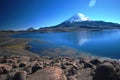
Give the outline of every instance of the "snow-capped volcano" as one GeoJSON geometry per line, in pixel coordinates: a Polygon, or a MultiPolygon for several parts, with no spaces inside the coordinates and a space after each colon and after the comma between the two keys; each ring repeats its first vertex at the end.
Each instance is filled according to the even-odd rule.
{"type": "Polygon", "coordinates": [[[71,22],[69,23],[76,22],[89,21],[90,21],[90,18],[89,18],[83,14],[82,13],[78,13],[72,16],[72,17],[65,21],[66,22],[71,22]]]}
{"type": "MultiPolygon", "coordinates": [[[[39,29],[39,32],[52,32],[56,31],[61,32],[76,31],[87,30],[96,30],[111,29],[119,29],[120,28],[120,24],[110,22],[98,21],[92,20],[83,14],[82,13],[78,13],[74,15],[68,19],[57,25],[49,27],[39,29]]],[[[86,41],[85,39],[84,42],[86,41]]],[[[81,43],[80,44],[81,46],[81,43]]]]}

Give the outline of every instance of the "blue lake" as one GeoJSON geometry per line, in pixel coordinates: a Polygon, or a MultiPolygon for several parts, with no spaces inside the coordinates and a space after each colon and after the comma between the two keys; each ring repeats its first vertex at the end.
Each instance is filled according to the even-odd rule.
{"type": "Polygon", "coordinates": [[[85,52],[89,53],[93,55],[105,57],[116,58],[116,59],[120,59],[120,30],[106,30],[102,31],[88,31],[72,32],[61,32],[45,33],[41,33],[33,32],[17,34],[12,37],[19,38],[29,38],[33,40],[29,43],[32,47],[30,50],[37,53],[41,51],[43,49],[51,48],[54,47],[63,46],[67,46],[75,49],[84,51],[85,52]]]}

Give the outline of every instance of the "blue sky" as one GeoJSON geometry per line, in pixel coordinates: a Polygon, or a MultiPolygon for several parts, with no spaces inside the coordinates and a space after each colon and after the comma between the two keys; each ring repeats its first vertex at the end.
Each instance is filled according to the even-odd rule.
{"type": "Polygon", "coordinates": [[[39,28],[42,27],[46,27],[59,24],[60,23],[67,19],[73,15],[79,12],[82,13],[87,16],[93,20],[101,20],[105,21],[110,22],[120,23],[120,13],[119,6],[120,0],[0,0],[0,29],[16,29],[14,30],[22,29],[26,29],[29,27],[39,28]]]}

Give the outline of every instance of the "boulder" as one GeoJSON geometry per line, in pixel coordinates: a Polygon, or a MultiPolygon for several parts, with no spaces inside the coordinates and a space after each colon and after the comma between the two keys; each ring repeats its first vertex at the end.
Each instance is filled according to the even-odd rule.
{"type": "Polygon", "coordinates": [[[28,64],[25,62],[21,62],[19,65],[19,67],[24,67],[28,64]]]}
{"type": "Polygon", "coordinates": [[[95,75],[93,76],[93,80],[115,80],[120,80],[120,79],[118,79],[118,78],[114,69],[113,65],[111,63],[107,62],[104,63],[97,67],[97,69],[95,71],[95,75]]]}
{"type": "Polygon", "coordinates": [[[63,73],[62,69],[56,66],[52,66],[54,67],[46,67],[45,69],[39,70],[36,72],[32,74],[28,77],[28,80],[67,80],[64,74],[63,73]]]}
{"type": "Polygon", "coordinates": [[[79,70],[79,74],[77,74],[76,79],[79,80],[93,80],[92,74],[92,70],[94,69],[91,68],[87,68],[79,70]]]}
{"type": "Polygon", "coordinates": [[[84,63],[84,68],[93,68],[93,65],[90,63],[84,63]]]}
{"type": "Polygon", "coordinates": [[[94,65],[98,65],[102,63],[99,59],[94,59],[89,62],[92,63],[94,65]]]}
{"type": "Polygon", "coordinates": [[[5,64],[0,64],[0,74],[7,74],[12,68],[13,67],[5,64]]]}
{"type": "Polygon", "coordinates": [[[34,65],[32,68],[32,73],[36,72],[38,70],[43,68],[43,66],[41,65],[34,65]]]}
{"type": "Polygon", "coordinates": [[[27,74],[27,72],[25,71],[22,71],[18,72],[14,75],[13,80],[26,80],[27,74]]]}
{"type": "Polygon", "coordinates": [[[89,63],[91,61],[91,57],[87,57],[87,56],[83,58],[81,56],[79,59],[79,63],[89,63]]]}

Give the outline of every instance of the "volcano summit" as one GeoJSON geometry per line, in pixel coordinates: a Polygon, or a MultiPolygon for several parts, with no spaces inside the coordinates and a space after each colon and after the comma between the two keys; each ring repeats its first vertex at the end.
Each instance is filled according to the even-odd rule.
{"type": "Polygon", "coordinates": [[[68,22],[72,23],[75,22],[79,22],[86,21],[90,21],[90,18],[89,18],[83,14],[81,13],[76,13],[76,14],[72,16],[72,17],[65,21],[68,22]]]}

